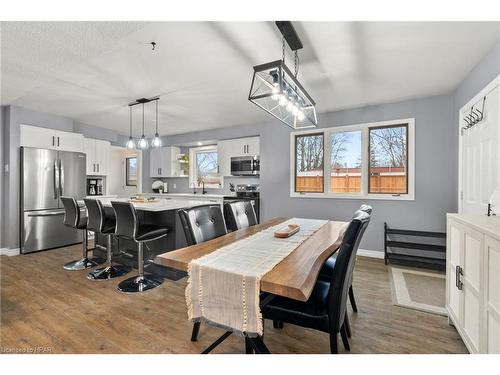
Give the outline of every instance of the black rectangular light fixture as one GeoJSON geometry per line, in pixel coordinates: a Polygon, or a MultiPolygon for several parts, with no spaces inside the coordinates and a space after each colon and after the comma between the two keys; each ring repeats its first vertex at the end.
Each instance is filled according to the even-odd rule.
{"type": "Polygon", "coordinates": [[[283,36],[283,53],[285,40],[289,46],[296,54],[296,65],[294,74],[286,65],[284,59],[284,52],[282,59],[259,65],[253,67],[254,71],[248,99],[255,104],[285,124],[294,129],[303,129],[317,126],[318,125],[315,107],[316,103],[297,79],[298,63],[297,50],[302,48],[302,44],[291,22],[287,21],[277,21],[276,24],[283,36]]]}

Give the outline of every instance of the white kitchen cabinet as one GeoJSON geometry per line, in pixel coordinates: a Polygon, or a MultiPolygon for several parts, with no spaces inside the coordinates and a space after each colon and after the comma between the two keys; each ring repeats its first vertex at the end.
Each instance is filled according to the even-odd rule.
{"type": "Polygon", "coordinates": [[[21,146],[30,147],[76,152],[83,152],[84,148],[84,138],[82,134],[68,132],[27,125],[21,125],[20,130],[21,146]]]}
{"type": "Polygon", "coordinates": [[[177,158],[180,153],[180,149],[177,147],[162,147],[158,148],[152,148],[150,151],[150,177],[176,177],[180,176],[180,166],[179,162],[177,158]]]}
{"type": "Polygon", "coordinates": [[[447,235],[447,290],[446,305],[450,320],[454,325],[471,353],[500,353],[500,218],[481,215],[463,214],[448,214],[447,235]]]}
{"type": "Polygon", "coordinates": [[[231,157],[252,156],[260,155],[260,137],[249,137],[247,138],[243,138],[219,141],[217,145],[218,151],[219,174],[222,176],[231,176],[231,157]]]}
{"type": "Polygon", "coordinates": [[[85,138],[84,141],[84,152],[86,153],[86,157],[87,175],[109,175],[109,161],[111,157],[111,146],[110,142],[100,140],[85,138]]]}

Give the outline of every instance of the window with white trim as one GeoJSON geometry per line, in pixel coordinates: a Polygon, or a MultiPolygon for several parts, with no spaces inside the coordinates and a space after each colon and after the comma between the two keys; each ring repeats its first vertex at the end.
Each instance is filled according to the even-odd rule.
{"type": "Polygon", "coordinates": [[[381,199],[414,200],[414,119],[402,119],[400,120],[291,132],[291,163],[290,196],[295,197],[341,198],[364,199],[381,199]]]}
{"type": "Polygon", "coordinates": [[[200,187],[204,184],[205,188],[222,188],[222,178],[219,174],[217,145],[212,146],[206,146],[189,149],[190,155],[190,185],[200,187]]]}

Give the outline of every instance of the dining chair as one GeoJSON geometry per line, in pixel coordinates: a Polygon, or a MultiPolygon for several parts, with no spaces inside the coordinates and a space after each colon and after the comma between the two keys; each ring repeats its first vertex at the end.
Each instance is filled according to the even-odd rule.
{"type": "Polygon", "coordinates": [[[88,243],[87,220],[87,216],[82,214],[79,205],[74,197],[61,196],[61,200],[65,209],[65,213],[63,221],[64,225],[82,231],[82,258],[65,264],[63,268],[66,270],[81,270],[94,267],[98,265],[98,262],[88,257],[88,243]]]}
{"type": "Polygon", "coordinates": [[[232,202],[228,202],[224,204],[224,216],[229,230],[233,231],[249,227],[257,224],[257,218],[255,210],[253,205],[251,201],[236,201],[232,202]]]}
{"type": "MultiPolygon", "coordinates": [[[[197,206],[187,209],[182,209],[178,210],[178,213],[188,246],[190,246],[204,242],[227,234],[227,230],[223,214],[220,205],[203,205],[201,206],[197,206]]],[[[197,341],[197,339],[200,327],[200,322],[195,322],[193,326],[191,341],[197,341]]]]}
{"type": "Polygon", "coordinates": [[[318,279],[308,300],[304,302],[279,296],[275,297],[261,307],[263,318],[275,321],[288,323],[329,333],[330,337],[330,347],[331,353],[338,353],[337,337],[339,332],[345,349],[350,350],[345,323],[346,309],[350,280],[351,280],[356,252],[364,232],[370,221],[370,213],[358,210],[354,215],[346,231],[336,259],[336,263],[329,282],[318,279]]]}
{"type": "MultiPolygon", "coordinates": [[[[337,254],[333,254],[335,255],[330,256],[321,268],[319,276],[320,280],[329,281],[333,272],[335,266],[337,254]]],[[[349,300],[353,311],[358,312],[357,304],[356,303],[353,289],[352,284],[352,277],[351,277],[349,289],[349,300]]],[[[372,207],[368,205],[364,204],[360,206],[359,210],[367,213],[371,215],[372,211],[372,207]]],[[[346,317],[346,326],[347,332],[349,337],[351,337],[351,332],[350,325],[348,317],[346,317]]],[[[355,263],[356,258],[355,256],[354,261],[355,263]]]]}

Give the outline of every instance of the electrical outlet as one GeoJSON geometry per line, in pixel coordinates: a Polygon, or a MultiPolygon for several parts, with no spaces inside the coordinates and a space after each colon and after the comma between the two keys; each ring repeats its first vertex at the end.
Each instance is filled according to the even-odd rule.
{"type": "Polygon", "coordinates": [[[173,187],[175,190],[176,188],[176,184],[174,182],[173,187]]]}

